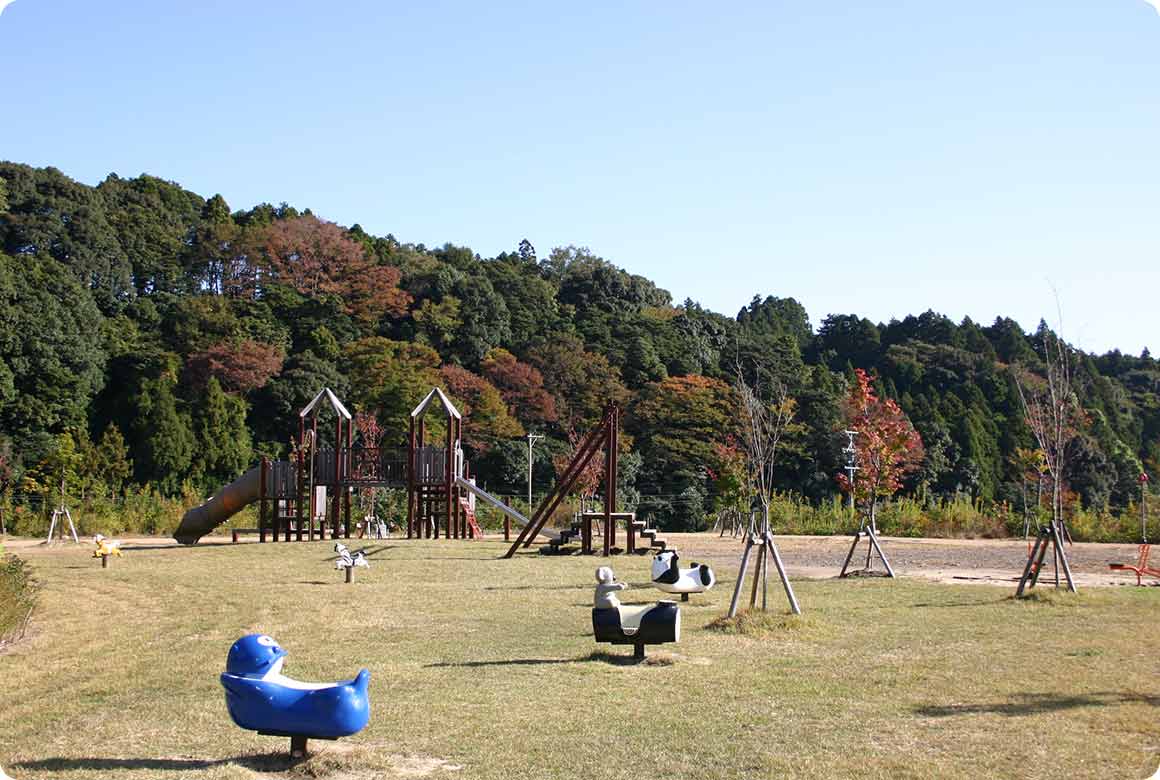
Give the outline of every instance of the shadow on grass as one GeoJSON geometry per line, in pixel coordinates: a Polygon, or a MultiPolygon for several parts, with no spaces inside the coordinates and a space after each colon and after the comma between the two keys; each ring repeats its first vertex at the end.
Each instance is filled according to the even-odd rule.
{"type": "Polygon", "coordinates": [[[470,668],[500,666],[520,666],[565,664],[574,663],[581,659],[507,659],[505,660],[482,661],[439,662],[428,664],[423,668],[470,668]]]}
{"type": "Polygon", "coordinates": [[[1160,696],[1130,693],[1104,692],[1076,695],[1043,694],[1037,693],[1018,694],[1007,701],[975,704],[927,705],[915,708],[916,714],[928,717],[943,717],[974,714],[998,714],[1012,717],[1033,715],[1086,707],[1107,706],[1132,703],[1140,703],[1152,706],[1160,706],[1160,696]]]}
{"type": "Polygon", "coordinates": [[[517,591],[540,590],[548,591],[553,590],[591,590],[593,586],[584,585],[553,585],[549,586],[541,585],[498,586],[488,586],[481,589],[488,591],[517,591]]]}
{"type": "MultiPolygon", "coordinates": [[[[394,549],[395,545],[381,545],[375,546],[371,546],[349,550],[350,554],[354,556],[361,552],[368,558],[391,549],[394,549]]],[[[337,554],[323,559],[328,562],[335,561],[340,557],[337,554]]]]}
{"type": "MultiPolygon", "coordinates": [[[[642,663],[635,659],[631,653],[622,655],[601,651],[595,651],[588,655],[576,658],[550,659],[514,659],[482,661],[440,662],[425,665],[425,668],[468,668],[504,666],[554,665],[597,662],[618,666],[632,666],[642,663]]],[[[665,659],[666,663],[672,663],[666,654],[665,659]]]]}
{"type": "Polygon", "coordinates": [[[231,764],[262,772],[279,772],[288,770],[303,761],[294,758],[285,753],[252,754],[216,760],[185,758],[107,758],[93,757],[71,758],[58,757],[30,761],[16,762],[13,767],[25,770],[52,772],[81,771],[146,770],[181,772],[204,770],[231,764]]]}
{"type": "MultiPolygon", "coordinates": [[[[646,657],[643,661],[636,659],[631,653],[627,654],[616,654],[604,651],[594,651],[588,656],[580,660],[592,662],[599,662],[615,666],[627,666],[654,665],[649,663],[650,658],[646,657]]],[[[664,666],[672,662],[664,655],[664,666]]]]}
{"type": "Polygon", "coordinates": [[[975,601],[949,602],[944,603],[936,602],[922,602],[910,605],[915,608],[945,608],[968,607],[980,607],[990,605],[997,605],[1002,604],[1010,599],[1006,596],[995,599],[987,599],[975,601]]]}

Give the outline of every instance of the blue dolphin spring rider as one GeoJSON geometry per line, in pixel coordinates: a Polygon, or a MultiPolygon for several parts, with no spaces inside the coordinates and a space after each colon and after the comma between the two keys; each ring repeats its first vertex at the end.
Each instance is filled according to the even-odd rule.
{"type": "Polygon", "coordinates": [[[297,681],[283,675],[282,668],[287,652],[272,638],[265,635],[251,634],[238,639],[229,650],[226,671],[220,676],[230,717],[240,727],[265,735],[291,737],[291,754],[296,758],[306,755],[307,738],[335,739],[357,733],[367,725],[370,713],[368,693],[369,672],[363,668],[353,680],[335,683],[310,683],[297,681]]]}

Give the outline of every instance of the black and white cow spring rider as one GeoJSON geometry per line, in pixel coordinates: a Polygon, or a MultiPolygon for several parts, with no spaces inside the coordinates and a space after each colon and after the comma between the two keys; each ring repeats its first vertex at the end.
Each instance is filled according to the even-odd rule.
{"type": "Polygon", "coordinates": [[[675,550],[666,550],[655,555],[651,568],[652,581],[655,587],[667,593],[681,594],[683,601],[689,601],[689,593],[702,593],[712,588],[716,581],[714,573],[708,565],[694,562],[690,568],[682,570],[679,564],[679,556],[675,550]]]}

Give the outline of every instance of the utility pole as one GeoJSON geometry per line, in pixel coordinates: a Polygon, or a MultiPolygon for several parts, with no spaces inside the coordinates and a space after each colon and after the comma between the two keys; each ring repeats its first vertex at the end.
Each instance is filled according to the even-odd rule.
{"type": "Polygon", "coordinates": [[[1141,490],[1141,530],[1142,528],[1141,541],[1142,544],[1147,544],[1147,529],[1146,494],[1149,478],[1147,474],[1142,472],[1138,479],[1141,490]]]}
{"type": "Polygon", "coordinates": [[[854,430],[845,430],[844,433],[849,437],[848,446],[843,449],[847,459],[847,463],[844,469],[847,473],[850,487],[850,496],[849,505],[851,509],[855,508],[854,492],[855,472],[860,469],[856,464],[856,447],[854,439],[858,432],[854,430]]]}
{"type": "Polygon", "coordinates": [[[528,511],[529,518],[533,512],[532,503],[532,473],[533,469],[532,450],[535,443],[543,438],[545,435],[528,433],[527,438],[528,455],[527,468],[528,511]]]}

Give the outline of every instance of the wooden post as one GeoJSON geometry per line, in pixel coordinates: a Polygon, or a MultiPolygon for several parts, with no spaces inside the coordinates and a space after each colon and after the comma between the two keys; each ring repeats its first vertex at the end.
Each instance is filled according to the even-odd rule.
{"type": "MultiPolygon", "coordinates": [[[[429,485],[427,481],[427,475],[423,473],[423,480],[420,490],[422,508],[419,521],[422,525],[422,538],[430,538],[432,534],[432,529],[429,523],[430,513],[429,485]]],[[[418,436],[417,463],[422,469],[423,463],[424,449],[426,442],[426,430],[425,419],[421,417],[418,422],[418,436]]]]}
{"type": "Polygon", "coordinates": [[[102,563],[102,568],[107,570],[108,566],[108,560],[109,556],[106,554],[101,555],[102,563]]]}
{"type": "Polygon", "coordinates": [[[349,566],[345,568],[345,581],[348,585],[353,582],[353,576],[354,566],[349,566]]]}
{"type": "Polygon", "coordinates": [[[841,570],[839,576],[843,577],[847,576],[847,569],[852,559],[853,555],[861,537],[861,530],[854,533],[852,543],[841,570]]]}
{"type": "Polygon", "coordinates": [[[447,539],[458,538],[458,530],[455,526],[453,515],[454,489],[453,466],[454,455],[453,448],[453,441],[455,422],[454,417],[448,412],[447,422],[446,451],[444,461],[445,472],[444,476],[445,490],[445,509],[446,535],[447,539]]]}
{"type": "Polygon", "coordinates": [[[415,487],[415,442],[416,438],[415,421],[413,417],[409,420],[407,482],[407,539],[411,539],[414,529],[415,518],[414,505],[416,500],[415,487]]]}
{"type": "Polygon", "coordinates": [[[1062,547],[1062,542],[1058,528],[1053,527],[1053,541],[1059,553],[1059,557],[1065,574],[1068,590],[1073,593],[1077,592],[1073,579],[1066,553],[1062,547]]]}
{"type": "Polygon", "coordinates": [[[1041,528],[1032,548],[1029,552],[1026,564],[1015,594],[1017,599],[1022,596],[1027,585],[1036,566],[1036,557],[1041,559],[1040,548],[1044,543],[1044,536],[1041,528]]]}
{"type": "Polygon", "coordinates": [[[888,576],[894,578],[895,574],[888,560],[882,551],[875,533],[872,529],[869,533],[869,538],[870,542],[885,566],[888,576]]]}
{"type": "Polygon", "coordinates": [[[267,458],[263,456],[260,460],[260,468],[259,491],[260,495],[259,508],[259,542],[263,544],[266,540],[266,535],[268,520],[268,502],[267,498],[268,488],[268,476],[269,462],[267,458]]]}
{"type": "MultiPolygon", "coordinates": [[[[309,523],[311,538],[313,538],[315,527],[315,520],[317,513],[316,500],[316,485],[313,484],[314,476],[314,459],[312,456],[310,482],[311,492],[309,499],[309,523]]],[[[312,420],[312,455],[317,451],[319,444],[317,433],[317,411],[316,409],[312,420]]],[[[325,508],[324,506],[323,519],[318,525],[318,536],[320,540],[326,540],[325,521],[325,508]]],[[[301,526],[298,531],[301,535],[301,526]]]]}
{"type": "Polygon", "coordinates": [[[762,567],[766,559],[766,551],[764,548],[764,540],[757,543],[760,549],[755,564],[755,568],[750,598],[750,609],[755,609],[757,601],[757,596],[762,577],[762,567]]]}
{"type": "MultiPolygon", "coordinates": [[[[297,466],[297,477],[296,482],[297,490],[295,504],[295,514],[298,528],[301,529],[303,524],[303,499],[307,484],[305,470],[305,461],[303,449],[305,428],[304,427],[304,418],[300,417],[300,425],[298,441],[297,466]]],[[[274,541],[278,540],[278,529],[274,530],[274,541]]],[[[290,523],[288,520],[285,524],[288,533],[290,523]]],[[[313,533],[311,533],[310,539],[313,540],[313,533]]]]}
{"type": "Polygon", "coordinates": [[[614,407],[610,404],[605,411],[607,429],[604,436],[605,458],[605,469],[603,535],[602,555],[606,557],[610,555],[613,534],[612,529],[612,519],[615,477],[613,470],[612,444],[614,437],[614,407]]]}
{"type": "Polygon", "coordinates": [[[352,443],[352,436],[353,418],[347,420],[346,431],[346,442],[342,457],[343,462],[342,467],[344,511],[345,538],[350,540],[350,531],[351,525],[350,520],[351,500],[350,477],[350,462],[352,443]]]}
{"type": "Polygon", "coordinates": [[[609,433],[609,448],[610,474],[608,480],[609,486],[607,491],[610,495],[608,518],[608,534],[610,538],[610,547],[614,547],[616,543],[616,519],[612,516],[617,510],[617,498],[618,451],[619,433],[619,409],[614,403],[611,408],[612,416],[609,433]]]}

